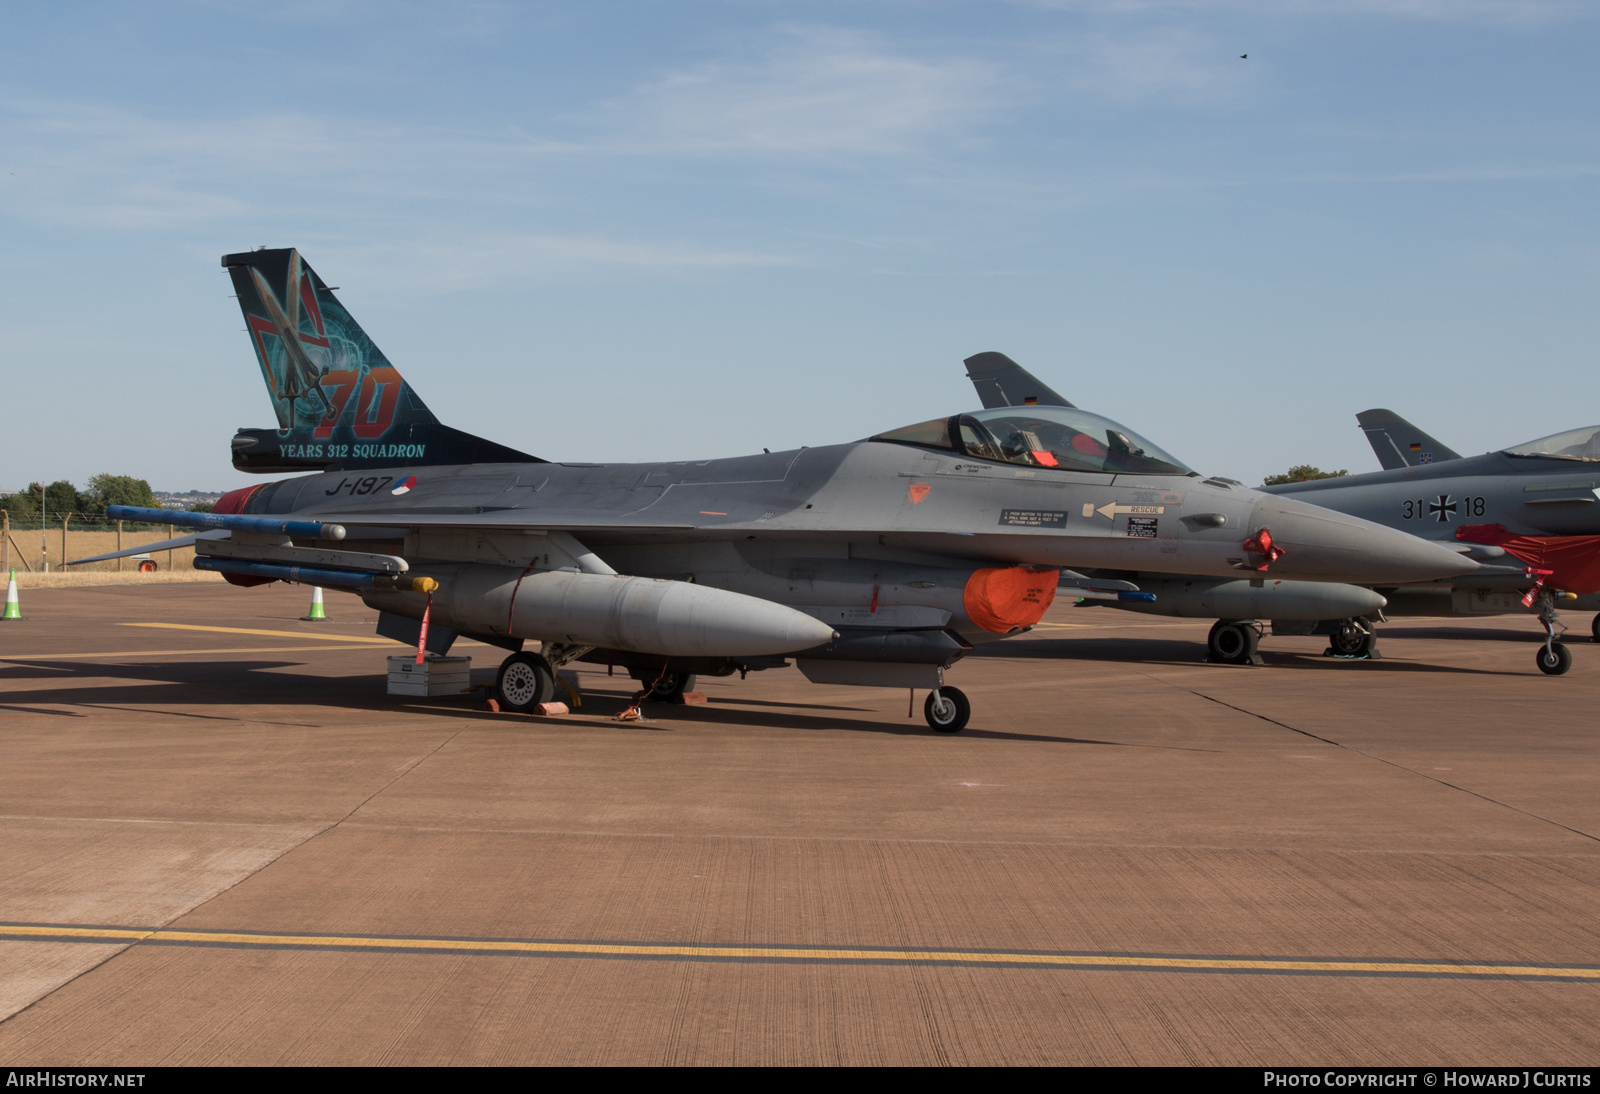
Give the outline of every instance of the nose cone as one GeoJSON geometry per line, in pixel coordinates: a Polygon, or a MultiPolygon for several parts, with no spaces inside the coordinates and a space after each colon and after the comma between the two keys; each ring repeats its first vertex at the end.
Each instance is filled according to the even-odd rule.
{"type": "Polygon", "coordinates": [[[1391,528],[1281,496],[1265,495],[1256,503],[1251,515],[1250,532],[1269,529],[1273,542],[1284,550],[1284,555],[1269,566],[1274,577],[1368,584],[1406,583],[1455,577],[1476,571],[1478,564],[1446,547],[1391,528]]]}

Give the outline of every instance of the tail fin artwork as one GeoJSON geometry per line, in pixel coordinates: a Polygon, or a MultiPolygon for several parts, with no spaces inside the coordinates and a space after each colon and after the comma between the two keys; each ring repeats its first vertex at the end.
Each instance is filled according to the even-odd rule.
{"type": "Polygon", "coordinates": [[[537,458],[442,425],[295,249],[262,250],[223,256],[221,262],[230,274],[277,418],[277,429],[240,429],[233,439],[233,463],[237,470],[264,473],[496,462],[544,462],[537,458]]]}
{"type": "Polygon", "coordinates": [[[977,354],[964,360],[968,377],[972,381],[985,409],[991,409],[1011,406],[1044,405],[1074,407],[1071,403],[1004,354],[989,351],[977,354]]]}
{"type": "Polygon", "coordinates": [[[1383,469],[1389,470],[1459,459],[1460,455],[1388,409],[1373,409],[1358,413],[1357,419],[1383,469]]]}

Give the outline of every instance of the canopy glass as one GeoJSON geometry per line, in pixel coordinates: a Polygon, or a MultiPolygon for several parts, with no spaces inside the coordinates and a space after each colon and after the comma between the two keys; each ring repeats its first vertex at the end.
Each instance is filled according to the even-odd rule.
{"type": "Polygon", "coordinates": [[[1504,450],[1507,455],[1522,457],[1537,457],[1589,462],[1600,462],[1600,426],[1592,426],[1572,430],[1532,441],[1522,445],[1504,450]]]}
{"type": "Polygon", "coordinates": [[[1062,470],[1117,473],[1194,474],[1192,470],[1154,444],[1113,421],[1082,410],[1050,406],[997,408],[928,421],[874,436],[871,440],[947,449],[975,459],[1062,470]]]}

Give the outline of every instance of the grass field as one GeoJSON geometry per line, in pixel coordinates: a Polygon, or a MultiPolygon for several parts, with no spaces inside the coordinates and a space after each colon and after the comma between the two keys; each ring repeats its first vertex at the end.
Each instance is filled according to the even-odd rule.
{"type": "MultiPolygon", "coordinates": [[[[60,527],[48,529],[42,542],[39,528],[21,529],[12,528],[7,538],[0,538],[0,570],[16,569],[20,586],[26,587],[24,579],[34,587],[57,587],[82,583],[105,583],[84,580],[93,575],[113,578],[135,576],[139,564],[129,559],[86,564],[82,566],[63,568],[62,561],[106,553],[118,549],[118,534],[113,531],[67,531],[64,544],[60,527]],[[42,583],[45,577],[64,579],[52,584],[42,583]],[[43,564],[46,560],[48,564],[48,574],[43,564]]],[[[136,575],[146,579],[213,581],[218,576],[192,570],[193,547],[152,553],[157,569],[156,574],[136,575]]],[[[153,531],[127,531],[122,534],[122,546],[126,548],[145,543],[160,542],[184,533],[181,528],[170,532],[163,528],[153,531]]]]}

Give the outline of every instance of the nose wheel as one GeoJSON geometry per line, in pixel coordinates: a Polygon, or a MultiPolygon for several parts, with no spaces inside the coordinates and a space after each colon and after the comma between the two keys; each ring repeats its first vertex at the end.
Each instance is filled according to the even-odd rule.
{"type": "Polygon", "coordinates": [[[1572,656],[1567,646],[1560,642],[1551,641],[1537,650],[1536,663],[1541,672],[1554,676],[1565,674],[1571,668],[1572,656]]]}
{"type": "Polygon", "coordinates": [[[517,713],[529,713],[541,704],[552,702],[556,685],[554,674],[545,658],[533,653],[519,652],[507,657],[500,667],[497,678],[497,689],[502,709],[517,713]]]}
{"type": "Polygon", "coordinates": [[[930,692],[924,704],[925,719],[931,728],[940,733],[957,733],[967,725],[971,712],[971,705],[964,693],[955,687],[943,686],[930,692]]]}

